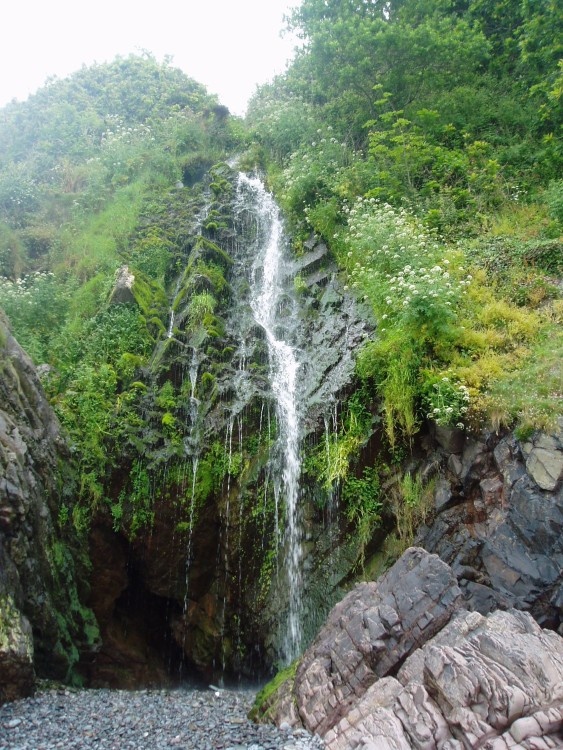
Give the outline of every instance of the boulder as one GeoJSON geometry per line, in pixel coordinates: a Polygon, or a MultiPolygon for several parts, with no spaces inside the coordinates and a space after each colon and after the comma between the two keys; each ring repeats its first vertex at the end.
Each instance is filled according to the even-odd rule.
{"type": "Polygon", "coordinates": [[[13,700],[31,695],[34,691],[35,685],[35,673],[33,661],[33,644],[31,627],[28,620],[21,614],[15,605],[11,596],[0,596],[0,703],[13,700]]]}
{"type": "Polygon", "coordinates": [[[557,489],[563,477],[563,418],[559,418],[558,431],[552,435],[539,432],[535,433],[530,440],[522,443],[521,448],[526,461],[526,470],[540,489],[553,492],[557,489]]]}
{"type": "Polygon", "coordinates": [[[378,582],[360,584],[333,609],[324,628],[298,664],[294,678],[287,679],[268,699],[264,716],[280,725],[302,726],[321,735],[328,750],[407,750],[411,748],[453,750],[468,748],[538,748],[561,747],[563,723],[563,639],[555,631],[543,630],[527,612],[498,610],[485,616],[465,609],[453,571],[438,558],[418,548],[410,548],[378,582]]]}
{"type": "Polygon", "coordinates": [[[135,282],[135,276],[128,266],[121,266],[116,273],[116,279],[109,300],[110,304],[114,304],[135,303],[136,301],[133,291],[133,286],[135,282]]]}
{"type": "Polygon", "coordinates": [[[435,555],[431,555],[419,548],[410,548],[394,566],[377,581],[360,583],[333,608],[326,623],[301,660],[294,677],[269,698],[268,704],[263,707],[264,713],[278,723],[292,720],[283,709],[287,702],[284,695],[289,688],[297,703],[300,724],[310,731],[325,734],[368,689],[378,679],[393,673],[418,645],[436,634],[462,605],[462,595],[452,570],[435,555]],[[283,715],[277,714],[278,706],[282,706],[283,715]]]}
{"type": "Polygon", "coordinates": [[[542,630],[528,613],[514,611],[507,612],[498,611],[485,617],[477,613],[461,612],[438,634],[408,658],[397,674],[374,683],[350,713],[343,717],[324,737],[327,750],[427,748],[461,748],[470,747],[499,748],[518,747],[522,748],[559,747],[563,722],[563,640],[552,631],[542,630]]]}
{"type": "Polygon", "coordinates": [[[299,707],[300,718],[307,730],[323,734],[333,726],[341,711],[355,702],[377,678],[390,674],[419,644],[439,631],[457,608],[461,607],[462,595],[452,571],[434,555],[430,555],[417,547],[406,552],[393,568],[377,582],[361,583],[333,609],[326,624],[304,657],[296,673],[294,691],[299,707]]]}

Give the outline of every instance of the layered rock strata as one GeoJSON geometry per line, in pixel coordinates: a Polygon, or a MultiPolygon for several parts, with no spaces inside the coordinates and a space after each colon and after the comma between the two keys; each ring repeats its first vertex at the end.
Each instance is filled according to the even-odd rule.
{"type": "Polygon", "coordinates": [[[410,548],[378,582],[360,584],[333,609],[327,623],[299,663],[294,678],[287,680],[262,707],[262,717],[281,725],[301,726],[322,736],[328,750],[406,750],[410,748],[454,750],[469,748],[546,748],[563,747],[563,639],[553,631],[543,630],[527,612],[498,610],[485,616],[464,609],[462,595],[452,570],[437,557],[419,548],[410,548]]]}

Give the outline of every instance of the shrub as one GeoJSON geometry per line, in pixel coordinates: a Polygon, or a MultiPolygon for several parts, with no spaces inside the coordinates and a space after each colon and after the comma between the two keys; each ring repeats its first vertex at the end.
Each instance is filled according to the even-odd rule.
{"type": "Polygon", "coordinates": [[[468,410],[470,401],[469,390],[466,385],[454,382],[447,376],[438,377],[430,372],[429,376],[423,386],[424,404],[427,411],[427,417],[441,426],[456,426],[463,429],[463,421],[468,410]]]}

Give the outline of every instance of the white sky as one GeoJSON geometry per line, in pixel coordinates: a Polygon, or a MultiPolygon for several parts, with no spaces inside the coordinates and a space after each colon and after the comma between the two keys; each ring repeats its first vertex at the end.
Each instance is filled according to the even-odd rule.
{"type": "Polygon", "coordinates": [[[82,65],[112,60],[115,56],[148,50],[160,60],[167,54],[173,56],[172,64],[208,88],[235,114],[243,114],[248,99],[259,84],[284,71],[286,60],[291,56],[294,43],[289,37],[280,38],[280,31],[284,28],[283,15],[291,7],[299,4],[299,0],[11,0],[5,3],[1,13],[2,37],[0,44],[0,107],[15,98],[22,101],[35,91],[52,75],[62,78],[79,69],[82,65]]]}

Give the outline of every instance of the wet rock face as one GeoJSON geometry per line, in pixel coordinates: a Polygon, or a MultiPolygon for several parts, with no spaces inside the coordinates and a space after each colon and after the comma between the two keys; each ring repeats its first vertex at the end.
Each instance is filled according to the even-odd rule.
{"type": "Polygon", "coordinates": [[[527,612],[498,610],[486,616],[463,609],[461,592],[451,569],[440,560],[418,548],[410,548],[378,582],[358,585],[332,612],[327,623],[298,666],[295,678],[285,682],[263,707],[278,726],[285,722],[320,733],[328,750],[407,750],[414,747],[460,749],[464,747],[507,748],[559,747],[563,728],[563,638],[552,631],[542,629],[527,612]]]}
{"type": "MultiPolygon", "coordinates": [[[[181,274],[176,281],[166,336],[160,339],[146,377],[147,389],[141,412],[143,456],[127,456],[111,491],[127,499],[135,493],[128,478],[134,460],[152,485],[154,521],[131,535],[125,521],[117,531],[109,515],[95,519],[109,539],[125,544],[129,567],[113,563],[101,532],[92,537],[92,605],[100,620],[104,645],[93,667],[92,678],[110,684],[130,684],[122,679],[109,683],[109,664],[124,663],[117,634],[123,617],[119,604],[138,583],[148,597],[158,597],[168,608],[167,634],[183,653],[183,660],[215,682],[222,672],[255,678],[269,672],[285,647],[290,591],[285,573],[284,522],[279,510],[285,499],[276,485],[283,472],[284,453],[278,440],[278,419],[266,335],[252,310],[263,270],[256,265],[262,254],[261,238],[268,225],[241,188],[236,173],[224,166],[214,188],[191,199],[202,203],[180,213],[175,199],[165,214],[174,225],[174,235],[185,239],[175,250],[181,274]],[[201,293],[209,293],[217,301],[215,324],[195,325],[190,301],[201,293]],[[174,393],[175,443],[164,429],[158,393],[165,385],[174,393]],[[104,570],[107,564],[119,571],[119,579],[104,570]]],[[[297,259],[283,240],[283,259],[279,272],[280,293],[275,312],[275,333],[291,343],[299,355],[296,395],[300,439],[323,440],[327,416],[335,422],[336,399],[353,379],[354,353],[367,337],[369,327],[356,304],[340,285],[327,245],[311,237],[297,259]]],[[[321,489],[312,478],[300,494],[307,556],[302,595],[307,608],[307,643],[311,639],[334,602],[340,598],[342,584],[358,559],[351,542],[335,564],[334,540],[318,522],[321,489]]],[[[128,269],[120,269],[112,300],[117,303],[133,286],[128,269]]],[[[191,191],[177,198],[189,202],[191,191]]]]}
{"type": "MultiPolygon", "coordinates": [[[[0,617],[0,698],[12,698],[30,693],[33,683],[33,665],[39,675],[62,679],[68,676],[77,647],[86,644],[85,625],[93,625],[91,614],[80,606],[76,571],[79,564],[73,561],[69,546],[58,537],[53,520],[56,516],[61,489],[57,484],[61,464],[69,464],[69,458],[56,417],[46,399],[33,364],[11,335],[4,317],[0,315],[0,608],[11,615],[0,617]]],[[[72,545],[72,531],[68,541],[72,545]]]]}
{"type": "Polygon", "coordinates": [[[461,454],[442,455],[443,471],[436,497],[437,514],[430,526],[419,531],[418,541],[426,550],[436,553],[451,566],[458,577],[468,607],[485,614],[498,607],[513,607],[529,611],[542,626],[558,629],[563,622],[563,492],[560,476],[563,458],[561,425],[559,431],[552,435],[537,433],[528,442],[520,443],[511,434],[501,439],[487,434],[480,440],[467,440],[461,454]]]}

